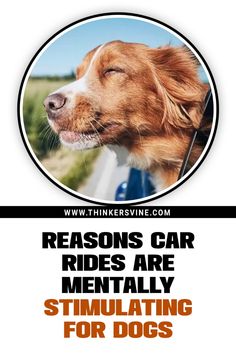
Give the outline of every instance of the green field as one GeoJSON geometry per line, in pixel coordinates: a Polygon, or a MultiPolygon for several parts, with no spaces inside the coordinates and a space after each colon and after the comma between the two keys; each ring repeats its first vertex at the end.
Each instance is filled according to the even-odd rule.
{"type": "Polygon", "coordinates": [[[29,79],[25,92],[23,106],[24,123],[27,135],[31,146],[35,154],[41,163],[42,163],[49,173],[65,185],[74,190],[76,190],[84,183],[86,179],[91,173],[93,168],[93,164],[99,154],[100,150],[99,149],[95,149],[82,152],[78,151],[73,151],[61,147],[57,136],[52,131],[48,124],[46,113],[43,106],[43,102],[49,93],[66,84],[70,81],[66,80],[55,80],[55,81],[44,79],[29,79]]]}

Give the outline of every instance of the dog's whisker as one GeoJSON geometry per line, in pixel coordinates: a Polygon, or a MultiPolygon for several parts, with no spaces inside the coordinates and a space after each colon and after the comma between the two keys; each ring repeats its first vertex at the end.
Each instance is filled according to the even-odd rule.
{"type": "Polygon", "coordinates": [[[51,131],[48,138],[48,143],[49,151],[52,151],[53,140],[54,136],[53,132],[51,131]]]}
{"type": "Polygon", "coordinates": [[[51,133],[51,130],[49,129],[47,129],[44,133],[42,137],[41,138],[43,142],[45,141],[47,145],[49,137],[51,133]]]}
{"type": "Polygon", "coordinates": [[[98,124],[101,128],[105,129],[105,128],[100,122],[96,120],[96,124],[98,124]]]}
{"type": "Polygon", "coordinates": [[[58,143],[58,137],[54,134],[53,133],[52,144],[52,150],[54,150],[58,143]]]}
{"type": "Polygon", "coordinates": [[[96,134],[99,142],[99,145],[102,146],[102,145],[99,132],[98,131],[94,125],[93,126],[92,122],[89,122],[91,126],[96,134]]]}
{"type": "MultiPolygon", "coordinates": [[[[96,121],[96,122],[101,128],[105,130],[107,128],[100,123],[101,122],[96,121]]],[[[119,142],[118,141],[118,140],[114,138],[113,141],[119,142]]],[[[93,124],[93,126],[96,130],[98,133],[100,135],[96,128],[94,126],[93,124]]],[[[91,122],[91,124],[92,124],[92,123],[91,122]]]]}
{"type": "Polygon", "coordinates": [[[46,125],[46,127],[45,125],[39,134],[39,137],[42,137],[43,134],[45,134],[51,130],[50,126],[48,125],[46,125]]]}

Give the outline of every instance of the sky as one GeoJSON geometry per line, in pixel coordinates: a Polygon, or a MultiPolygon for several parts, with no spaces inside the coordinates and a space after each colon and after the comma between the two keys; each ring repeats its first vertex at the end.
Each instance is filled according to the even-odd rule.
{"type": "Polygon", "coordinates": [[[178,38],[171,33],[157,25],[140,20],[142,19],[122,18],[97,18],[90,22],[82,24],[78,24],[79,26],[70,30],[65,33],[47,48],[42,54],[34,65],[31,75],[37,76],[44,75],[63,75],[71,73],[82,61],[86,53],[98,45],[114,40],[121,40],[129,42],[143,43],[151,47],[157,47],[168,44],[175,46],[179,46],[183,44],[178,38]]]}

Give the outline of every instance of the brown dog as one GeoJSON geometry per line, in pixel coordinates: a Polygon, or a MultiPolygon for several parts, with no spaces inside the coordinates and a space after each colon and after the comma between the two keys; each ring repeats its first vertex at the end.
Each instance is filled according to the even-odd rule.
{"type": "MultiPolygon", "coordinates": [[[[51,127],[59,136],[62,143],[74,149],[86,149],[108,144],[121,146],[126,148],[128,152],[128,163],[132,166],[147,170],[159,181],[162,180],[162,188],[166,188],[176,182],[182,162],[195,127],[198,128],[202,117],[203,103],[207,88],[200,80],[198,74],[198,62],[188,48],[182,47],[177,48],[168,46],[154,49],[142,44],[128,43],[117,41],[113,41],[98,47],[88,53],[77,70],[77,81],[65,86],[48,96],[45,101],[45,105],[51,127]]],[[[202,152],[202,147],[196,144],[191,157],[190,165],[194,164],[202,152]]]]}

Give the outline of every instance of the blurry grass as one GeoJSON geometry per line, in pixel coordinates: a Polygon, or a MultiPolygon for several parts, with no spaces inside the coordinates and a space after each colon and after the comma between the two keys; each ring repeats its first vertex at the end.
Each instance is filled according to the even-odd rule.
{"type": "Polygon", "coordinates": [[[45,79],[29,79],[25,91],[23,105],[23,109],[25,129],[31,146],[38,159],[39,159],[49,173],[65,185],[73,190],[77,190],[79,186],[85,183],[86,178],[91,174],[93,168],[93,164],[100,152],[100,149],[95,149],[84,151],[73,151],[61,147],[57,136],[52,131],[48,124],[45,110],[44,109],[43,102],[49,93],[70,82],[69,80],[58,80],[54,81],[45,79]]]}
{"type": "Polygon", "coordinates": [[[94,149],[90,151],[87,151],[85,156],[82,157],[80,152],[77,157],[75,162],[66,175],[61,178],[60,177],[60,182],[70,188],[74,190],[78,190],[79,187],[83,184],[87,177],[89,177],[93,169],[93,163],[94,161],[98,156],[100,152],[100,149],[94,149]]]}

